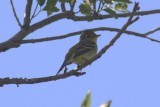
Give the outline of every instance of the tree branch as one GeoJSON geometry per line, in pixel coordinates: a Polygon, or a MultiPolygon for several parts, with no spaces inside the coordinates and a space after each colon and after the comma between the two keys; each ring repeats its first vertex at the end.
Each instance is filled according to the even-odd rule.
{"type": "MultiPolygon", "coordinates": [[[[29,31],[33,31],[32,32],[49,24],[58,20],[66,18],[69,18],[74,20],[75,19],[77,21],[87,21],[93,19],[93,16],[87,17],[89,16],[83,16],[85,17],[81,16],[75,16],[73,12],[66,12],[64,13],[60,13],[45,19],[36,23],[31,26],[30,27],[31,30],[29,31]]],[[[150,10],[152,11],[148,11],[136,12],[136,15],[142,15],[155,14],[160,13],[160,10],[150,10]]],[[[126,13],[128,14],[119,14],[119,17],[126,17],[130,16],[130,13],[126,13]]],[[[107,18],[114,18],[110,15],[102,15],[102,16],[104,19],[107,18]]],[[[94,20],[98,20],[97,18],[94,20]]]]}
{"type": "MultiPolygon", "coordinates": [[[[113,16],[109,15],[101,15],[96,17],[90,16],[75,16],[71,18],[72,20],[77,21],[86,21],[99,20],[111,18],[113,18],[113,16]]],[[[157,14],[160,13],[160,9],[155,9],[157,10],[142,11],[137,12],[136,11],[135,16],[141,16],[153,14],[157,14]]],[[[130,13],[123,13],[121,14],[117,14],[118,18],[121,18],[128,17],[132,14],[130,13]]]]}
{"type": "Polygon", "coordinates": [[[133,19],[133,15],[134,15],[138,7],[138,3],[135,3],[135,5],[133,11],[131,15],[126,23],[114,38],[110,41],[108,45],[107,45],[103,48],[102,48],[100,52],[90,60],[76,69],[63,74],[60,74],[53,76],[38,78],[26,79],[28,78],[12,78],[14,79],[6,78],[1,78],[0,81],[0,86],[2,86],[6,84],[17,84],[15,85],[19,86],[19,84],[32,84],[37,83],[46,82],[54,80],[54,81],[60,79],[66,78],[73,75],[78,76],[84,75],[86,73],[84,72],[76,72],[83,68],[87,66],[99,58],[113,45],[114,45],[114,44],[122,34],[127,28],[128,26],[132,24],[140,18],[136,17],[137,18],[133,19]]]}
{"type": "Polygon", "coordinates": [[[159,27],[155,29],[147,32],[144,34],[147,36],[151,34],[155,33],[155,32],[160,30],[160,27],[159,27]]]}
{"type": "Polygon", "coordinates": [[[96,0],[93,0],[93,11],[96,12],[96,2],[97,4],[96,0]]]}
{"type": "Polygon", "coordinates": [[[30,18],[32,5],[33,0],[27,0],[26,9],[25,10],[25,14],[23,26],[23,29],[28,29],[30,22],[30,18]]]}
{"type": "Polygon", "coordinates": [[[102,5],[102,1],[99,1],[99,4],[97,12],[99,13],[102,6],[100,5],[102,5]]]}
{"type": "Polygon", "coordinates": [[[65,4],[65,0],[61,0],[61,8],[62,12],[66,12],[65,4]]]}
{"type": "Polygon", "coordinates": [[[34,17],[36,17],[41,11],[41,7],[37,14],[36,13],[38,6],[39,5],[37,1],[37,3],[36,6],[32,15],[30,19],[30,24],[34,17]]]}
{"type": "Polygon", "coordinates": [[[71,3],[71,0],[69,0],[70,2],[70,7],[71,7],[70,11],[73,12],[74,11],[74,7],[75,7],[76,0],[73,1],[73,3],[71,3]]]}
{"type": "Polygon", "coordinates": [[[65,74],[63,74],[52,76],[47,77],[33,78],[29,79],[25,78],[8,78],[10,77],[6,78],[0,78],[0,87],[1,87],[8,84],[16,84],[18,88],[20,84],[32,84],[45,82],[58,80],[61,79],[67,78],[71,76],[78,76],[76,77],[81,76],[87,73],[83,72],[69,72],[65,74]]]}
{"type": "MultiPolygon", "coordinates": [[[[84,31],[82,30],[80,31],[74,32],[63,35],[50,37],[43,38],[37,39],[29,39],[20,41],[21,44],[32,43],[42,42],[56,40],[67,38],[73,36],[80,34],[82,34],[80,33],[84,31]]],[[[140,33],[127,30],[122,33],[125,33],[131,35],[132,35],[148,39],[152,41],[160,43],[160,41],[152,38],[147,37],[145,34],[140,33]]],[[[100,31],[104,31],[102,30],[107,31],[105,30],[109,31],[113,31],[118,32],[121,30],[117,28],[103,27],[99,27],[97,28],[87,29],[85,30],[100,31]]],[[[156,31],[158,31],[157,29],[156,31]]],[[[151,32],[150,34],[152,34],[151,32]]]]}
{"type": "Polygon", "coordinates": [[[18,15],[17,17],[16,11],[14,7],[13,1],[11,0],[10,1],[14,15],[18,24],[20,27],[21,29],[22,25],[19,20],[18,15]]]}
{"type": "MultiPolygon", "coordinates": [[[[20,46],[20,43],[19,42],[23,39],[29,34],[51,23],[62,19],[69,18],[72,20],[79,21],[85,21],[94,20],[92,19],[97,20],[110,18],[114,18],[110,15],[106,15],[98,16],[95,18],[94,16],[94,18],[90,16],[74,16],[74,13],[72,12],[66,12],[64,13],[60,13],[53,16],[47,18],[34,24],[27,30],[23,30],[23,29],[16,34],[10,39],[2,43],[0,43],[0,52],[4,52],[12,48],[15,48],[20,46]]],[[[158,10],[152,10],[146,11],[136,12],[135,15],[147,15],[160,13],[160,9],[156,9],[158,10]]],[[[131,14],[129,13],[126,13],[122,14],[118,14],[119,17],[127,17],[131,14]]],[[[32,0],[27,0],[30,1],[32,0]]]]}
{"type": "Polygon", "coordinates": [[[69,16],[70,16],[71,13],[70,12],[66,12],[64,13],[60,13],[53,16],[49,17],[48,18],[41,21],[32,25],[28,30],[22,29],[16,34],[11,38],[8,40],[4,42],[0,43],[0,52],[4,52],[12,48],[16,48],[20,46],[20,43],[18,43],[28,35],[34,31],[51,23],[65,18],[69,16]]]}

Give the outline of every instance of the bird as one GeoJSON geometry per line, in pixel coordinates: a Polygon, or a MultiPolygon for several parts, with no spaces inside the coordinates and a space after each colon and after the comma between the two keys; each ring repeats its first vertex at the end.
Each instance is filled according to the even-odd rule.
{"type": "Polygon", "coordinates": [[[71,47],[66,55],[63,63],[58,71],[56,75],[60,73],[60,70],[61,72],[63,68],[65,68],[64,73],[66,73],[67,69],[67,67],[66,66],[73,63],[77,64],[79,66],[83,64],[89,60],[97,54],[98,47],[97,44],[97,39],[100,35],[95,34],[93,31],[89,30],[84,30],[81,34],[79,42],[75,45],[71,47]]]}

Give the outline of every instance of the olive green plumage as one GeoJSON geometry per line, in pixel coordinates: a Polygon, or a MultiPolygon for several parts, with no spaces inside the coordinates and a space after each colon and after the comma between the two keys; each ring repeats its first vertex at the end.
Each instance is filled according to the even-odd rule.
{"type": "Polygon", "coordinates": [[[65,59],[62,65],[57,73],[57,74],[65,67],[66,69],[66,66],[72,63],[74,63],[78,65],[80,65],[84,63],[90,59],[94,56],[96,55],[98,47],[97,49],[97,38],[101,35],[97,35],[92,31],[88,30],[84,30],[86,31],[83,31],[80,37],[80,39],[79,43],[78,43],[69,49],[68,53],[66,54],[65,59]]]}

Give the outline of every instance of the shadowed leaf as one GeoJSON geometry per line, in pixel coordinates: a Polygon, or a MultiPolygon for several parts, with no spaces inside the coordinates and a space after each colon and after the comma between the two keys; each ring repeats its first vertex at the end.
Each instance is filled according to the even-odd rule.
{"type": "Polygon", "coordinates": [[[87,16],[91,15],[92,14],[92,10],[89,4],[85,3],[84,3],[79,6],[80,10],[81,13],[87,16]]]}
{"type": "Polygon", "coordinates": [[[81,107],[90,107],[91,103],[91,92],[89,90],[85,97],[83,101],[82,102],[81,107]]]}
{"type": "Polygon", "coordinates": [[[110,107],[112,101],[110,100],[106,102],[101,105],[100,107],[110,107]]]}
{"type": "Polygon", "coordinates": [[[59,10],[56,6],[56,4],[58,0],[48,0],[46,5],[43,9],[44,11],[48,11],[47,12],[48,17],[50,15],[54,12],[58,12],[59,10]]]}
{"type": "Polygon", "coordinates": [[[115,18],[116,19],[118,19],[118,17],[115,11],[109,8],[103,10],[105,11],[115,18]]]}
{"type": "Polygon", "coordinates": [[[45,0],[38,0],[38,4],[41,6],[43,6],[45,2],[45,0]]]}

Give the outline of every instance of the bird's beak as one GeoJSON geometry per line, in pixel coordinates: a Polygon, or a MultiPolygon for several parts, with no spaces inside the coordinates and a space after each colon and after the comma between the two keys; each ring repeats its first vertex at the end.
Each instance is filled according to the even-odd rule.
{"type": "Polygon", "coordinates": [[[97,35],[96,34],[97,38],[101,36],[102,35],[97,35]]]}

